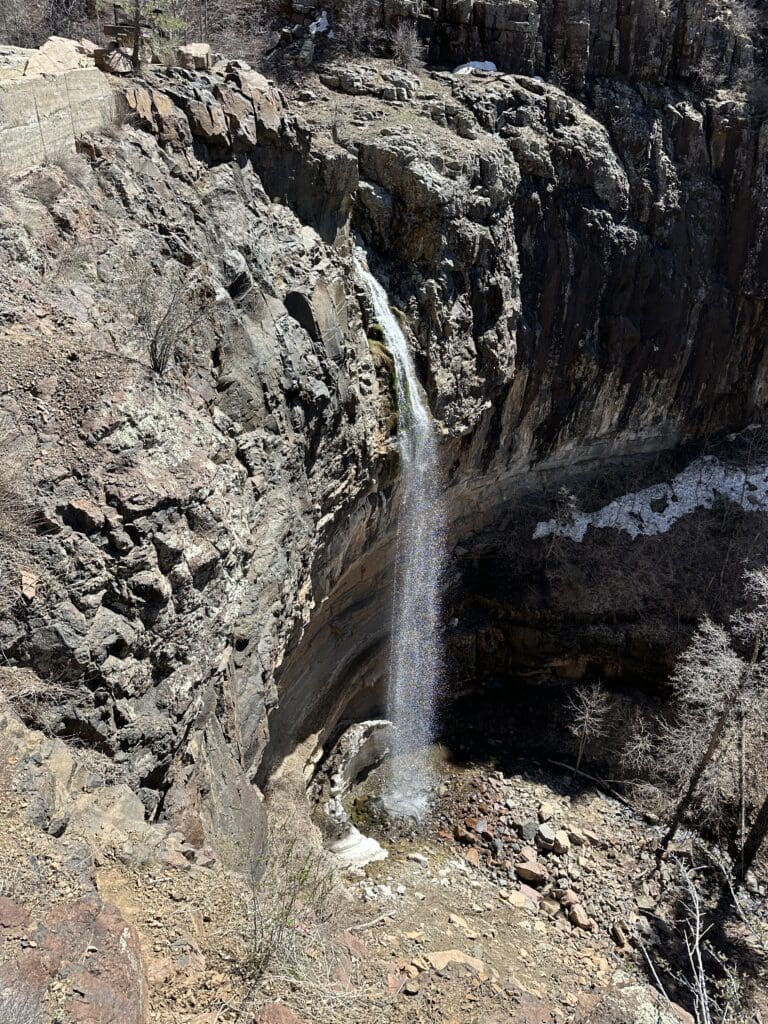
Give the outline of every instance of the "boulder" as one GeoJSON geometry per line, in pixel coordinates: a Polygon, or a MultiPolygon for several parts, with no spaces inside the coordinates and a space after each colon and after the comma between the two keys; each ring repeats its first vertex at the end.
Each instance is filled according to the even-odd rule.
{"type": "Polygon", "coordinates": [[[33,52],[26,65],[24,72],[25,76],[61,74],[61,73],[93,66],[95,45],[85,40],[78,41],[62,37],[52,36],[37,50],[33,52]]]}
{"type": "Polygon", "coordinates": [[[536,837],[536,844],[540,850],[552,850],[555,843],[555,831],[548,823],[543,823],[538,827],[536,837]]]}
{"type": "Polygon", "coordinates": [[[556,812],[556,808],[554,804],[548,801],[544,801],[539,805],[538,812],[538,820],[542,823],[550,821],[556,812]]]}
{"type": "Polygon", "coordinates": [[[554,853],[558,855],[564,855],[570,850],[571,842],[567,831],[561,829],[554,832],[553,845],[554,853]]]}
{"type": "Polygon", "coordinates": [[[542,864],[537,861],[531,861],[529,860],[515,865],[514,869],[518,877],[524,881],[536,885],[545,885],[549,878],[549,874],[546,868],[542,864]]]}
{"type": "Polygon", "coordinates": [[[180,66],[193,71],[204,71],[208,70],[211,64],[211,48],[209,44],[205,43],[194,43],[185,45],[178,48],[176,52],[177,61],[180,66]]]}
{"type": "Polygon", "coordinates": [[[589,931],[593,931],[595,927],[595,923],[580,903],[576,903],[568,908],[568,916],[571,923],[575,927],[589,931]]]}

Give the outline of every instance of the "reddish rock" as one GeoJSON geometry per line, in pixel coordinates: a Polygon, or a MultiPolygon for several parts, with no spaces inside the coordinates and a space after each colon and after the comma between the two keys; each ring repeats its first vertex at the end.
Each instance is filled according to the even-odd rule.
{"type": "Polygon", "coordinates": [[[5,978],[8,984],[35,993],[42,993],[56,977],[65,978],[67,986],[63,1006],[67,1018],[79,1024],[101,1024],[109,1018],[124,1024],[146,1024],[148,1015],[147,991],[138,937],[113,906],[104,903],[96,896],[88,896],[74,902],[57,906],[36,925],[37,948],[27,950],[8,967],[5,978]]]}
{"type": "Polygon", "coordinates": [[[370,954],[368,948],[362,940],[352,932],[348,930],[343,930],[338,934],[337,938],[339,942],[354,959],[366,959],[370,954]]]}
{"type": "Polygon", "coordinates": [[[472,844],[475,842],[475,838],[465,829],[461,826],[457,824],[454,828],[453,833],[454,839],[459,842],[467,844],[472,844]]]}
{"type": "Polygon", "coordinates": [[[0,929],[9,930],[21,930],[27,927],[30,920],[30,914],[26,909],[9,898],[10,897],[0,896],[0,929]]]}
{"type": "Polygon", "coordinates": [[[543,885],[549,880],[549,874],[547,870],[543,865],[536,861],[526,861],[515,865],[515,871],[517,875],[522,881],[529,882],[535,885],[543,885]]]}
{"type": "Polygon", "coordinates": [[[524,883],[521,883],[519,892],[530,902],[537,906],[541,899],[541,894],[536,890],[524,883]]]}
{"type": "Polygon", "coordinates": [[[284,1004],[275,1002],[266,1005],[262,1010],[257,1020],[257,1024],[308,1024],[305,1020],[301,1018],[292,1010],[284,1004]]]}
{"type": "Polygon", "coordinates": [[[595,924],[582,905],[577,903],[569,908],[568,914],[571,924],[584,930],[591,931],[595,928],[595,924]]]}
{"type": "Polygon", "coordinates": [[[77,499],[72,499],[63,510],[63,519],[66,524],[81,532],[90,533],[99,530],[104,526],[105,518],[103,510],[87,497],[77,499]]]}

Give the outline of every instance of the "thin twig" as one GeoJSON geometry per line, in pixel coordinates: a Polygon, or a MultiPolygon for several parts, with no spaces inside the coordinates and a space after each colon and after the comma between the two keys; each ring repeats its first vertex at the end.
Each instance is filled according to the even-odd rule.
{"type": "Polygon", "coordinates": [[[396,911],[392,910],[384,913],[378,917],[368,922],[349,926],[347,930],[349,931],[364,930],[374,926],[382,921],[396,917],[396,911]]]}
{"type": "Polygon", "coordinates": [[[603,789],[610,795],[647,822],[654,825],[659,823],[659,818],[651,813],[638,809],[625,797],[614,789],[603,780],[577,769],[572,766],[555,760],[549,759],[549,763],[557,767],[564,769],[589,781],[599,786],[603,789]]]}

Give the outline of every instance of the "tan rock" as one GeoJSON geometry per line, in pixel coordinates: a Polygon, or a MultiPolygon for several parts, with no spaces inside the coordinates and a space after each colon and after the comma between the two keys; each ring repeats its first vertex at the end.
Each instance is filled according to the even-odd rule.
{"type": "Polygon", "coordinates": [[[461,950],[451,949],[453,950],[437,951],[426,954],[426,958],[430,964],[434,969],[439,971],[444,969],[450,963],[456,963],[468,966],[479,975],[485,975],[484,965],[482,961],[465,953],[461,950]]]}
{"type": "Polygon", "coordinates": [[[190,70],[206,71],[210,66],[211,62],[211,46],[207,43],[195,43],[182,46],[178,48],[176,55],[179,65],[190,70]]]}
{"type": "Polygon", "coordinates": [[[82,42],[57,36],[52,36],[37,50],[33,52],[25,68],[24,75],[29,76],[45,74],[59,74],[93,65],[93,44],[86,41],[82,42]]]}
{"type": "Polygon", "coordinates": [[[555,815],[557,810],[554,804],[550,801],[544,801],[539,805],[538,812],[538,820],[542,823],[550,821],[555,815]]]}
{"type": "Polygon", "coordinates": [[[571,844],[568,832],[564,830],[557,830],[555,833],[553,850],[555,854],[562,855],[568,852],[571,844]]]}
{"type": "Polygon", "coordinates": [[[595,926],[594,921],[589,916],[584,907],[580,904],[575,904],[569,908],[568,914],[571,924],[578,928],[589,931],[593,930],[595,926]]]}

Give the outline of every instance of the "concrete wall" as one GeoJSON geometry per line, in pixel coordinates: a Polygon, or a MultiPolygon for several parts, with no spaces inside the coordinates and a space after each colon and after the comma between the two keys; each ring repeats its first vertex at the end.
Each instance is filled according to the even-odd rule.
{"type": "Polygon", "coordinates": [[[0,176],[14,178],[22,175],[51,157],[67,152],[75,152],[75,138],[107,123],[115,117],[119,96],[111,78],[94,67],[76,69],[55,74],[0,80],[0,176]]]}

